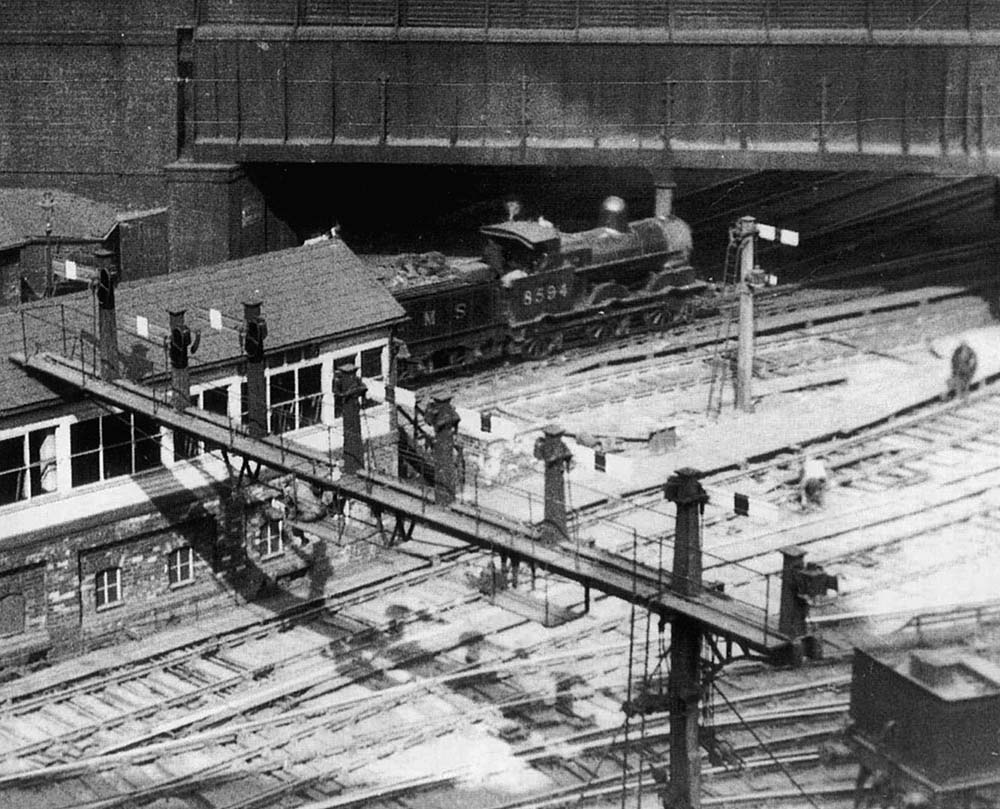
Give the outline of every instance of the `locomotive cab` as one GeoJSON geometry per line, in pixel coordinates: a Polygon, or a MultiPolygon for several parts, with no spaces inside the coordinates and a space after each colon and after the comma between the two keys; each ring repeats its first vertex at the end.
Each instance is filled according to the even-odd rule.
{"type": "Polygon", "coordinates": [[[537,221],[510,221],[482,228],[481,232],[489,241],[485,258],[501,282],[500,300],[505,317],[511,324],[533,321],[546,315],[569,311],[577,297],[577,286],[572,267],[565,262],[561,252],[562,234],[550,223],[541,219],[537,221]]]}
{"type": "Polygon", "coordinates": [[[560,250],[561,240],[559,231],[550,223],[540,220],[536,222],[512,221],[482,228],[480,232],[488,239],[484,257],[497,277],[505,281],[505,287],[512,280],[558,268],[563,262],[560,250]]]}

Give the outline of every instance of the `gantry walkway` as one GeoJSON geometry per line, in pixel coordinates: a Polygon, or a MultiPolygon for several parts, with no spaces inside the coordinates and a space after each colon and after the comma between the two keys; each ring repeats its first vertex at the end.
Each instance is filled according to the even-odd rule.
{"type": "Polygon", "coordinates": [[[671,591],[671,578],[668,572],[639,565],[611,554],[579,549],[569,543],[541,544],[530,526],[476,506],[457,503],[445,506],[434,503],[433,492],[387,476],[365,471],[355,475],[342,475],[334,457],[279,436],[252,437],[232,421],[196,408],[179,411],[157,398],[155,390],[120,379],[110,382],[94,376],[87,368],[55,353],[40,351],[27,357],[22,354],[10,355],[13,362],[73,387],[99,401],[152,418],[160,424],[226,448],[232,454],[293,475],[345,499],[365,503],[377,516],[390,515],[395,518],[394,535],[408,536],[416,524],[469,544],[500,553],[637,605],[668,619],[681,615],[697,621],[707,631],[745,651],[771,656],[783,653],[790,640],[776,631],[764,611],[707,589],[696,596],[682,596],[671,591]]]}

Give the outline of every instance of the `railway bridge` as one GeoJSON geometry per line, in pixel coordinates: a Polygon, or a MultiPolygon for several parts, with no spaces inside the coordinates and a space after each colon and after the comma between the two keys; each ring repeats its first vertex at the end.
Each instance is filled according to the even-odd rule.
{"type": "Polygon", "coordinates": [[[350,3],[201,0],[184,70],[182,145],[199,160],[247,162],[296,160],[513,164],[550,163],[743,168],[779,167],[977,171],[993,165],[1000,132],[996,122],[997,47],[1000,43],[1000,8],[982,0],[851,0],[818,4],[796,0],[749,0],[745,2],[548,0],[530,4],[505,0],[370,0],[350,3]]]}
{"type": "Polygon", "coordinates": [[[656,206],[665,211],[680,172],[787,170],[994,174],[1000,157],[1000,6],[990,0],[659,0],[538,0],[182,0],[65,4],[41,0],[31,15],[19,14],[17,4],[0,2],[5,52],[5,92],[0,95],[0,183],[65,183],[99,196],[170,205],[171,267],[178,269],[286,246],[316,231],[306,210],[358,197],[359,174],[344,173],[348,166],[421,166],[438,179],[451,169],[534,168],[636,170],[658,189],[656,206]]]}
{"type": "Polygon", "coordinates": [[[493,166],[630,167],[650,172],[658,213],[668,212],[677,172],[692,169],[993,173],[1000,147],[996,91],[1000,61],[1000,8],[981,0],[952,2],[869,0],[817,4],[795,0],[752,0],[745,2],[547,0],[538,4],[499,0],[370,0],[352,3],[200,0],[195,23],[181,43],[178,147],[202,171],[180,162],[166,173],[181,209],[195,177],[216,188],[231,166],[301,163],[493,166]]]}

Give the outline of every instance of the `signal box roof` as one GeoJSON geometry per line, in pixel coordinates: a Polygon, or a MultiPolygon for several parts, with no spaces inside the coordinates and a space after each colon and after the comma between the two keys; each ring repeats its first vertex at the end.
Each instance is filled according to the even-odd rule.
{"type": "MultiPolygon", "coordinates": [[[[258,255],[206,267],[120,284],[116,290],[118,341],[123,368],[133,367],[129,377],[140,380],[144,366],[148,374],[166,372],[162,339],[169,321],[168,310],[185,309],[187,325],[202,332],[201,346],[190,362],[193,376],[202,365],[231,366],[242,357],[237,331],[243,319],[243,303],[259,299],[268,325],[267,352],[328,340],[358,337],[405,320],[405,312],[378,279],[376,273],[340,240],[328,240],[317,244],[258,255]],[[150,340],[136,334],[136,315],[147,318],[151,327],[150,340]],[[219,331],[210,328],[209,309],[221,311],[226,329],[219,331]]],[[[58,399],[61,391],[28,374],[9,360],[11,353],[23,352],[23,340],[62,353],[61,319],[65,316],[68,354],[81,349],[80,334],[95,335],[92,292],[85,291],[24,305],[24,336],[19,309],[0,310],[0,417],[58,399]]]]}
{"type": "Polygon", "coordinates": [[[487,237],[514,240],[531,249],[554,241],[558,241],[560,237],[559,231],[551,223],[543,221],[510,221],[504,223],[483,227],[480,232],[487,237]]]}
{"type": "Polygon", "coordinates": [[[22,188],[0,188],[0,249],[17,246],[44,238],[47,216],[51,224],[53,237],[81,241],[103,241],[121,220],[113,206],[91,199],[56,189],[22,188]],[[48,214],[42,204],[47,196],[52,212],[48,214]]]}

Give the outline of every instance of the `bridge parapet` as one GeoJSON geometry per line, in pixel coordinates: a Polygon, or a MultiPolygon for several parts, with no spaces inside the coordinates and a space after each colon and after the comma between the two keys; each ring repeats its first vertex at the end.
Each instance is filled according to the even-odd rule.
{"type": "Polygon", "coordinates": [[[526,3],[509,0],[466,0],[458,4],[447,0],[359,0],[349,3],[326,0],[198,0],[198,20],[202,23],[309,26],[350,26],[408,28],[550,29],[569,30],[612,28],[686,30],[759,28],[764,29],[946,30],[979,31],[1000,28],[1000,9],[988,0],[961,0],[941,4],[930,0],[843,0],[818,4],[804,0],[673,0],[668,3],[637,3],[632,0],[540,0],[526,3]]]}

